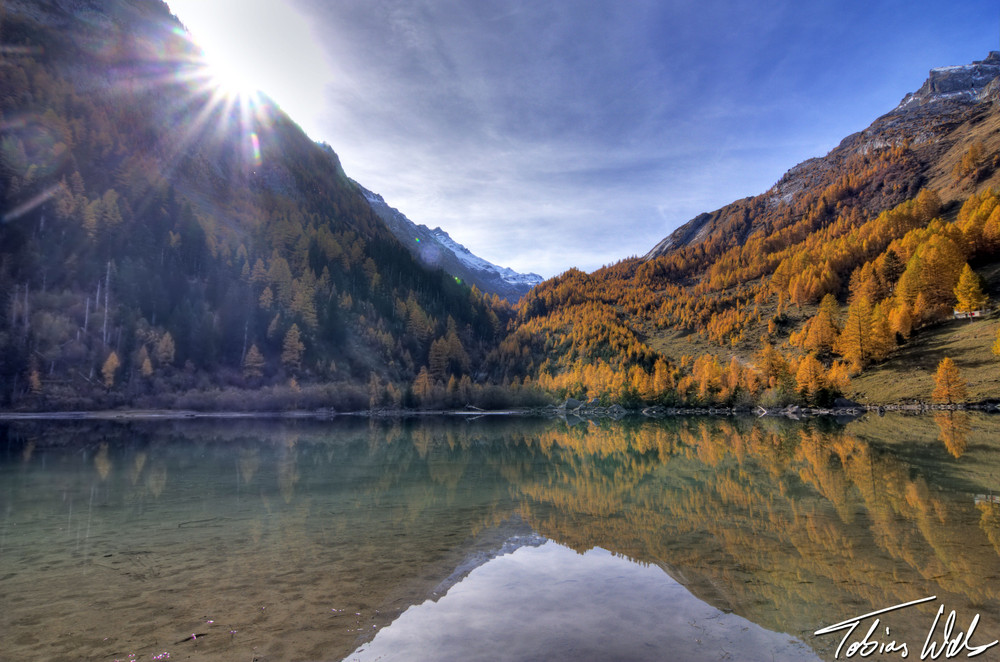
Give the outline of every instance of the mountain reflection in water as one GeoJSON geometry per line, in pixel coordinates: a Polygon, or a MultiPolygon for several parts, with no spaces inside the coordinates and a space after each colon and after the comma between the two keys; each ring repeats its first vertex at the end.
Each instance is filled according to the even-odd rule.
{"type": "MultiPolygon", "coordinates": [[[[848,424],[738,419],[692,419],[579,424],[529,419],[334,421],[17,422],[0,425],[0,621],[4,659],[149,659],[157,655],[212,660],[327,659],[445,645],[467,659],[502,648],[511,658],[660,659],[700,659],[694,640],[713,647],[710,659],[797,659],[812,651],[830,660],[842,635],[813,636],[814,630],[868,612],[935,594],[966,623],[978,612],[977,644],[1000,637],[1000,506],[991,497],[998,484],[1000,421],[974,413],[959,417],[871,417],[848,424]],[[550,539],[512,552],[507,540],[550,539]]],[[[894,614],[891,633],[917,657],[936,609],[937,602],[894,614]]]]}
{"type": "Polygon", "coordinates": [[[701,601],[657,567],[638,564],[597,548],[581,554],[550,541],[539,548],[524,548],[484,564],[437,602],[430,600],[411,608],[347,659],[351,662],[387,661],[484,662],[500,660],[545,660],[549,661],[666,659],[677,660],[809,661],[819,659],[801,642],[763,628],[734,614],[727,614],[701,601]]]}

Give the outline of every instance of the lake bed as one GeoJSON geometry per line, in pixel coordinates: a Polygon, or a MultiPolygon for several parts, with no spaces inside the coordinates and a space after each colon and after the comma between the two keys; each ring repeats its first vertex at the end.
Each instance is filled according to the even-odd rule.
{"type": "Polygon", "coordinates": [[[1000,638],[1000,455],[996,443],[999,421],[985,414],[954,412],[935,416],[868,416],[854,422],[698,418],[583,422],[521,418],[386,420],[19,421],[0,425],[0,601],[1,659],[99,660],[584,659],[833,659],[844,633],[816,636],[815,631],[852,617],[930,596],[937,599],[884,616],[893,641],[908,643],[910,656],[918,656],[940,604],[955,612],[963,628],[976,613],[982,616],[972,645],[1000,638]]]}

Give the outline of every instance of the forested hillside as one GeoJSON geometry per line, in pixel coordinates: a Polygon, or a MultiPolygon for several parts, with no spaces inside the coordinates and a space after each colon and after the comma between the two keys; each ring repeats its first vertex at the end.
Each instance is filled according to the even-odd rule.
{"type": "MultiPolygon", "coordinates": [[[[826,157],[808,161],[793,169],[767,193],[700,216],[666,238],[643,259],[630,259],[588,275],[572,270],[530,292],[518,310],[516,327],[491,357],[496,373],[567,393],[622,402],[658,402],[666,404],[828,403],[838,395],[852,395],[851,378],[874,370],[904,344],[926,340],[958,311],[987,310],[988,289],[976,272],[992,273],[1000,243],[1000,214],[996,192],[1000,124],[995,79],[1000,53],[966,68],[985,73],[957,93],[939,94],[929,85],[861,133],[849,137],[826,157]]],[[[974,396],[998,395],[984,369],[975,377],[974,396]]]]}
{"type": "MultiPolygon", "coordinates": [[[[915,346],[931,357],[951,356],[969,389],[947,393],[947,399],[997,397],[988,348],[996,334],[987,297],[999,283],[996,255],[1000,246],[1000,150],[1000,53],[972,65],[933,70],[926,85],[864,131],[849,137],[827,155],[793,167],[769,192],[696,217],[640,259],[627,259],[590,275],[574,269],[533,289],[515,306],[420,264],[379,218],[329,146],[315,144],[267,98],[228,95],[206,70],[198,49],[160,0],[7,2],[0,14],[0,294],[0,405],[6,408],[187,407],[233,409],[493,406],[538,403],[571,396],[625,404],[733,405],[831,402],[839,395],[879,398],[874,375],[915,346]],[[954,311],[984,311],[986,333],[955,335],[954,311]]],[[[896,366],[892,379],[904,383],[919,379],[896,366]]]]}
{"type": "Polygon", "coordinates": [[[197,405],[212,393],[222,406],[286,406],[290,401],[357,408],[378,404],[413,404],[408,385],[422,372],[447,384],[450,377],[470,388],[473,368],[502,334],[510,308],[417,263],[372,211],[355,184],[347,179],[332,148],[315,144],[266,98],[236,99],[223,95],[205,71],[199,51],[159,0],[118,0],[97,5],[69,0],[8,4],[0,25],[3,59],[0,69],[0,293],[0,404],[10,406],[197,405]],[[243,388],[267,394],[269,400],[248,403],[243,388]],[[166,396],[193,392],[186,401],[166,396]]]}

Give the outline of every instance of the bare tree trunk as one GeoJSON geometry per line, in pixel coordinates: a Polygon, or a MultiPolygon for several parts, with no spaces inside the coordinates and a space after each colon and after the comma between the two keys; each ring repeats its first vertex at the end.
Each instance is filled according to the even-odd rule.
{"type": "Polygon", "coordinates": [[[103,344],[107,346],[107,327],[108,315],[110,280],[110,259],[107,265],[107,269],[105,287],[104,318],[103,322],[102,339],[103,344]]]}
{"type": "Polygon", "coordinates": [[[242,365],[245,359],[247,348],[248,332],[248,328],[249,320],[247,319],[245,323],[244,337],[240,363],[242,365]]]}
{"type": "Polygon", "coordinates": [[[10,299],[10,309],[11,329],[15,328],[17,323],[18,313],[19,285],[15,285],[15,289],[10,299]]]}

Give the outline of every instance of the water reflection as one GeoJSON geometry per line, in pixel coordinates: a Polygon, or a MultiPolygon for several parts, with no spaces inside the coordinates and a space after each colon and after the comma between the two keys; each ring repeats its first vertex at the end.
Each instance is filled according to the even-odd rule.
{"type": "MultiPolygon", "coordinates": [[[[5,654],[12,659],[145,659],[164,652],[204,659],[341,659],[413,606],[440,599],[426,614],[487,594],[476,578],[506,564],[503,556],[480,567],[512,538],[539,534],[569,549],[623,562],[613,573],[654,572],[662,591],[609,591],[593,604],[589,617],[607,617],[607,601],[618,600],[663,616],[661,601],[673,584],[711,611],[802,640],[823,658],[831,658],[840,638],[812,636],[818,628],[873,610],[933,595],[968,618],[981,613],[980,636],[991,641],[1000,635],[1000,503],[992,499],[1000,458],[995,446],[1000,423],[983,415],[958,413],[939,417],[874,417],[843,426],[770,420],[695,419],[575,425],[527,419],[463,421],[208,422],[17,424],[0,425],[0,602],[5,654]]],[[[922,643],[937,605],[923,605],[895,618],[893,636],[922,643]]],[[[542,600],[528,600],[490,636],[534,622],[543,615],[542,600]]],[[[595,644],[568,632],[552,634],[557,649],[582,651],[595,644]]],[[[662,638],[630,658],[663,659],[662,638]]],[[[570,577],[576,557],[546,551],[570,577]]],[[[517,589],[541,595],[537,582],[511,579],[517,589]]],[[[747,636],[739,658],[766,645],[747,636]]],[[[515,551],[508,559],[540,559],[533,548],[515,551]]],[[[392,640],[402,619],[374,641],[392,640]]]]}
{"type": "Polygon", "coordinates": [[[959,411],[942,411],[934,414],[934,419],[939,429],[939,438],[951,454],[956,458],[960,458],[964,453],[968,444],[967,439],[971,429],[968,412],[959,411]]]}
{"type": "Polygon", "coordinates": [[[404,612],[398,620],[346,658],[352,662],[384,661],[489,662],[508,660],[544,660],[549,661],[670,659],[677,662],[702,660],[785,661],[805,662],[819,659],[804,643],[765,629],[745,619],[702,602],[660,568],[638,564],[597,548],[581,554],[549,541],[539,547],[523,547],[476,569],[438,601],[429,600],[404,612]]]}

